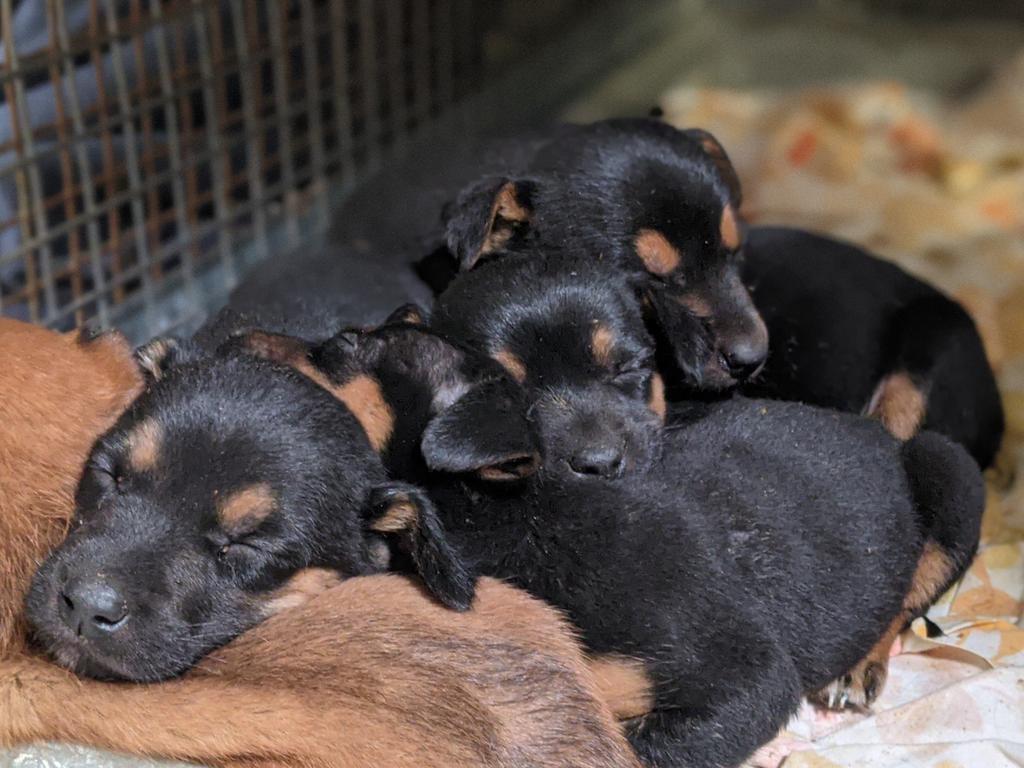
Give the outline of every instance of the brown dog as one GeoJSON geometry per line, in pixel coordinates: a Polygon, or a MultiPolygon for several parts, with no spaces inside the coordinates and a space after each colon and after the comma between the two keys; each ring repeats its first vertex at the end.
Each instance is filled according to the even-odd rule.
{"type": "Polygon", "coordinates": [[[600,689],[565,622],[550,608],[523,593],[488,579],[481,581],[473,611],[459,615],[430,600],[414,583],[398,576],[367,577],[339,583],[317,571],[306,572],[278,614],[215,653],[183,678],[152,687],[85,681],[23,649],[19,607],[35,564],[62,536],[73,507],[73,490],[90,446],[142,388],[127,342],[116,334],[81,340],[3,320],[0,324],[0,357],[6,366],[0,388],[0,530],[0,614],[4,621],[0,643],[0,746],[53,738],[144,755],[172,757],[226,766],[571,766],[638,766],[600,693],[610,689],[629,697],[630,671],[606,660],[599,666],[600,689]]]}

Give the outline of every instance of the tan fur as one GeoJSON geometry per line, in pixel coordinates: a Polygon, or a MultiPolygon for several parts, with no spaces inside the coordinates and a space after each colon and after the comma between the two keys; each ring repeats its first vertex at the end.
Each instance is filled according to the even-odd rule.
{"type": "Polygon", "coordinates": [[[667,410],[664,382],[660,374],[656,373],[652,376],[651,385],[651,392],[648,401],[648,405],[651,411],[657,415],[664,422],[667,410]]]}
{"type": "Polygon", "coordinates": [[[418,510],[412,503],[407,501],[397,501],[388,508],[384,515],[374,521],[370,526],[372,530],[382,533],[392,533],[413,528],[417,525],[419,516],[418,510]]]}
{"type": "Polygon", "coordinates": [[[676,270],[682,262],[682,254],[659,232],[652,229],[641,229],[635,240],[635,249],[648,271],[655,275],[664,276],[676,270]]]}
{"type": "Polygon", "coordinates": [[[110,333],[88,341],[79,341],[78,333],[63,335],[12,320],[0,319],[0,526],[0,657],[22,645],[23,627],[20,616],[23,597],[36,565],[65,533],[77,481],[95,437],[107,430],[142,389],[142,381],[126,339],[110,333]]]}
{"type": "Polygon", "coordinates": [[[154,470],[160,458],[162,439],[162,431],[159,424],[151,420],[146,420],[135,426],[128,436],[128,462],[130,467],[137,472],[144,472],[154,470]]]}
{"type": "Polygon", "coordinates": [[[385,398],[379,382],[371,376],[362,374],[341,385],[332,387],[329,391],[345,404],[361,424],[374,450],[381,452],[388,442],[394,429],[395,416],[385,398]]]}
{"type": "Polygon", "coordinates": [[[846,675],[810,697],[813,702],[826,708],[842,708],[831,705],[829,699],[841,692],[846,695],[842,703],[848,702],[855,708],[867,708],[885,685],[892,648],[900,634],[913,618],[939,598],[954,574],[954,564],[945,550],[933,541],[927,541],[920,557],[909,589],[900,612],[894,618],[883,635],[861,661],[856,664],[846,675]]]}
{"type": "Polygon", "coordinates": [[[137,353],[137,364],[143,370],[155,381],[161,380],[163,374],[162,363],[177,345],[173,339],[157,339],[141,347],[137,353]]]}
{"type": "Polygon", "coordinates": [[[0,388],[0,608],[6,657],[0,660],[0,747],[42,740],[61,740],[148,756],[177,758],[233,768],[348,768],[385,765],[393,768],[548,767],[639,768],[593,680],[571,631],[555,611],[517,589],[484,579],[471,612],[456,613],[435,602],[414,582],[398,576],[361,577],[335,585],[338,575],[316,570],[300,574],[271,599],[279,613],[215,653],[184,677],[158,685],[112,684],[82,679],[23,650],[18,613],[35,564],[61,539],[73,509],[72,493],[91,444],[142,389],[127,344],[109,339],[83,346],[51,332],[0,320],[0,357],[6,365],[0,388]]]}
{"type": "Polygon", "coordinates": [[[739,247],[740,243],[739,229],[735,212],[731,204],[726,204],[723,209],[720,224],[720,236],[722,244],[728,248],[734,250],[739,247]]]}
{"type": "Polygon", "coordinates": [[[512,229],[501,224],[510,222],[525,223],[530,219],[530,211],[520,203],[516,196],[515,183],[509,182],[502,186],[495,198],[491,211],[488,225],[484,240],[476,258],[501,249],[511,237],[512,229]]]}
{"type": "Polygon", "coordinates": [[[642,716],[652,711],[654,705],[653,684],[643,663],[635,659],[611,654],[593,657],[590,662],[590,668],[603,699],[608,702],[616,717],[624,720],[642,716]]]}
{"type": "Polygon", "coordinates": [[[914,436],[923,422],[927,406],[927,397],[913,382],[910,376],[905,372],[897,372],[887,375],[878,385],[872,397],[868,411],[868,415],[878,418],[890,433],[900,440],[905,441],[914,436]]]}
{"type": "Polygon", "coordinates": [[[493,354],[492,358],[500,364],[516,382],[522,383],[526,380],[527,370],[523,362],[513,353],[506,349],[502,349],[493,354]]]}
{"type": "Polygon", "coordinates": [[[614,335],[611,329],[602,324],[596,324],[592,332],[591,345],[591,353],[595,361],[602,367],[610,367],[612,362],[612,354],[614,347],[614,335]]]}
{"type": "Polygon", "coordinates": [[[311,363],[307,356],[308,349],[301,340],[255,330],[245,336],[245,344],[249,350],[260,357],[290,366],[323,388],[346,405],[360,423],[375,451],[380,452],[386,447],[394,428],[394,413],[385,398],[379,383],[370,375],[360,375],[340,384],[333,381],[311,363]]]}
{"type": "Polygon", "coordinates": [[[948,583],[954,573],[954,564],[945,550],[933,541],[927,541],[912,580],[911,587],[904,604],[908,612],[914,613],[929,605],[940,596],[942,590],[948,583]]]}
{"type": "Polygon", "coordinates": [[[156,686],[131,686],[79,680],[56,666],[26,657],[0,665],[0,745],[44,739],[68,740],[139,754],[196,760],[215,765],[277,765],[412,768],[466,768],[482,766],[586,766],[596,768],[639,765],[618,731],[608,707],[593,704],[598,690],[569,630],[550,608],[517,590],[487,579],[481,581],[474,611],[458,615],[429,599],[417,584],[396,575],[350,579],[294,609],[278,614],[209,657],[185,677],[156,686]]]}
{"type": "Polygon", "coordinates": [[[331,570],[320,568],[307,568],[300,571],[293,576],[281,587],[273,591],[266,600],[264,607],[264,614],[269,617],[285,610],[293,609],[305,604],[315,597],[340,584],[342,580],[341,574],[331,570]]]}
{"type": "Polygon", "coordinates": [[[677,302],[688,309],[691,313],[700,318],[709,318],[714,313],[711,304],[703,297],[696,293],[691,292],[687,292],[674,297],[677,302]]]}
{"type": "Polygon", "coordinates": [[[277,509],[277,499],[270,485],[266,483],[256,483],[230,494],[219,502],[217,506],[218,518],[222,526],[227,529],[234,529],[242,525],[253,526],[265,519],[277,509]]]}

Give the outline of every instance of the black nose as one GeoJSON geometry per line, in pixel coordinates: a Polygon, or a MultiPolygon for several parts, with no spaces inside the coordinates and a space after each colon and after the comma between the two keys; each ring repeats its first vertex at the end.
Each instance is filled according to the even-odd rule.
{"type": "Polygon", "coordinates": [[[734,379],[741,381],[751,378],[762,368],[767,356],[767,344],[760,341],[760,339],[754,338],[733,343],[723,351],[723,358],[729,373],[734,379]]]}
{"type": "Polygon", "coordinates": [[[124,626],[129,615],[128,604],[122,593],[108,581],[93,579],[73,579],[66,584],[59,597],[60,603],[59,609],[64,622],[78,635],[90,638],[95,638],[108,635],[124,626]]]}
{"type": "Polygon", "coordinates": [[[578,452],[572,456],[569,463],[572,469],[579,474],[596,475],[607,478],[613,478],[621,476],[624,464],[622,448],[607,446],[590,446],[578,452]]]}

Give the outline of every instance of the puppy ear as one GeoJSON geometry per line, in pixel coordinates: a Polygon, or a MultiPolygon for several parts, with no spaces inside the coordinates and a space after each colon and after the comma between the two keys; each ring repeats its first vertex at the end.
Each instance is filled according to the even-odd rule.
{"type": "Polygon", "coordinates": [[[424,325],[426,322],[426,313],[418,304],[412,303],[407,303],[392,312],[384,321],[384,325],[401,324],[424,325]]]}
{"type": "Polygon", "coordinates": [[[371,490],[365,522],[369,531],[391,538],[395,537],[399,546],[411,557],[416,570],[429,590],[445,605],[459,611],[469,610],[475,594],[475,579],[457,551],[448,540],[433,503],[420,488],[400,483],[390,483],[371,490]]]}
{"type": "Polygon", "coordinates": [[[674,285],[649,282],[643,293],[645,317],[659,347],[659,368],[675,369],[675,373],[681,373],[688,379],[699,380],[698,361],[704,359],[707,353],[705,335],[701,331],[703,320],[698,312],[674,285]]]}
{"type": "Polygon", "coordinates": [[[739,207],[742,201],[742,192],[739,178],[724,148],[718,140],[710,133],[701,129],[692,128],[682,132],[699,145],[707,156],[711,159],[728,189],[731,202],[734,207],[739,207]]]}
{"type": "Polygon", "coordinates": [[[538,469],[541,459],[539,444],[526,416],[526,408],[520,389],[509,380],[503,378],[484,382],[475,386],[431,420],[424,432],[421,442],[421,450],[428,467],[434,470],[457,473],[473,472],[485,480],[510,481],[528,477],[538,469]]]}
{"type": "Polygon", "coordinates": [[[251,330],[236,334],[221,346],[220,351],[239,349],[261,358],[302,370],[309,367],[309,357],[312,347],[310,343],[300,338],[259,330],[251,330]]]}
{"type": "Polygon", "coordinates": [[[502,249],[514,235],[528,228],[533,215],[534,182],[524,180],[511,180],[505,177],[486,177],[463,189],[454,203],[446,208],[445,219],[447,244],[463,271],[471,269],[483,256],[502,249]]]}
{"type": "Polygon", "coordinates": [[[187,349],[181,341],[173,337],[161,337],[153,340],[137,348],[134,353],[134,359],[147,382],[156,382],[163,378],[167,371],[188,358],[187,349]]]}

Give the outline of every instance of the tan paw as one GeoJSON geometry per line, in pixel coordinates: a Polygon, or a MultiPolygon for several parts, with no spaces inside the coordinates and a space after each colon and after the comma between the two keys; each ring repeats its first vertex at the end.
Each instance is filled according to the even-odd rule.
{"type": "Polygon", "coordinates": [[[833,711],[851,710],[862,711],[869,709],[881,693],[887,679],[888,667],[888,659],[882,660],[867,658],[859,663],[849,672],[818,691],[808,696],[808,700],[817,707],[833,711]]]}

